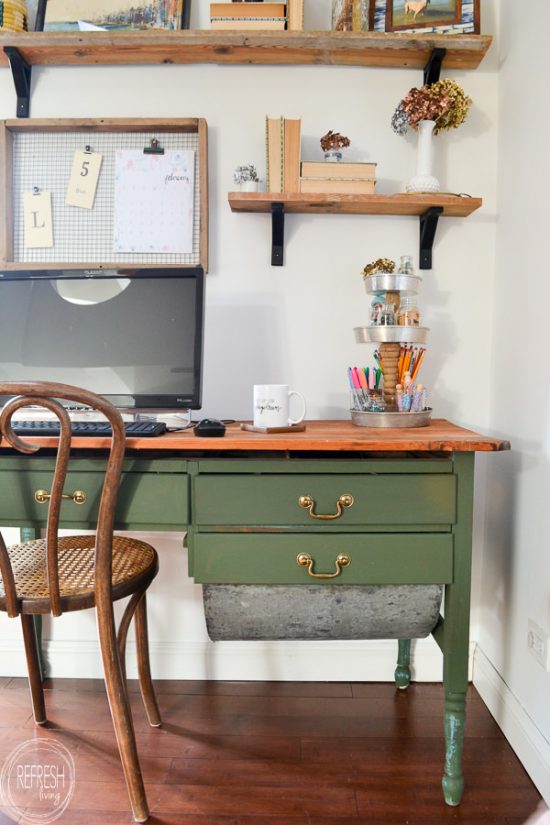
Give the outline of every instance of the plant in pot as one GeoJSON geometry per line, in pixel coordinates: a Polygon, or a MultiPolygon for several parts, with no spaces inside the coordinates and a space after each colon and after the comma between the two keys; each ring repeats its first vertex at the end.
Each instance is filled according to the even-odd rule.
{"type": "Polygon", "coordinates": [[[457,82],[447,78],[419,88],[413,87],[398,105],[392,117],[391,123],[393,131],[404,136],[410,127],[419,133],[416,173],[406,185],[406,192],[411,193],[435,193],[441,190],[439,181],[432,173],[433,150],[432,135],[436,135],[441,131],[456,128],[464,122],[472,101],[457,82]]]}
{"type": "Polygon", "coordinates": [[[324,154],[325,161],[332,162],[338,162],[342,160],[342,149],[349,147],[352,144],[349,138],[331,130],[329,130],[324,136],[320,138],[320,144],[324,154]]]}
{"type": "Polygon", "coordinates": [[[233,176],[234,182],[239,186],[241,191],[253,192],[258,191],[259,185],[259,178],[254,164],[247,164],[249,165],[239,166],[235,169],[233,176]]]}

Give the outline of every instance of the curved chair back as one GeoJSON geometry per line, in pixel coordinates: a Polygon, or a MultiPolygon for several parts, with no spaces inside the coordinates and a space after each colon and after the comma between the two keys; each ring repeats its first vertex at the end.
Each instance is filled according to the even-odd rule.
{"type": "MultiPolygon", "coordinates": [[[[24,453],[35,453],[40,445],[26,441],[13,432],[11,420],[15,411],[27,406],[38,406],[48,409],[56,415],[60,422],[60,434],[47,515],[46,548],[46,564],[51,614],[57,616],[62,614],[58,573],[58,554],[57,541],[62,497],[69,460],[72,434],[69,415],[59,400],[80,404],[102,413],[110,422],[112,430],[111,443],[101,497],[96,532],[95,555],[95,597],[97,605],[111,600],[111,575],[112,541],[116,501],[125,449],[125,429],[120,413],[105,399],[87,390],[59,383],[42,381],[38,382],[26,381],[0,383],[0,396],[12,396],[0,413],[0,438],[4,439],[15,449],[24,453]]],[[[13,574],[5,545],[0,535],[0,569],[4,583],[8,614],[13,616],[19,613],[13,574]]]]}

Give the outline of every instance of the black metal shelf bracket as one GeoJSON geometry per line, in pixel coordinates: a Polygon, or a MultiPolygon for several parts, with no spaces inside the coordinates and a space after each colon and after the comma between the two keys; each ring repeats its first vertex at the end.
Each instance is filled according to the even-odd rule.
{"type": "Polygon", "coordinates": [[[420,236],[419,269],[432,269],[432,253],[434,240],[439,217],[443,211],[443,207],[430,207],[424,214],[420,216],[420,236]]]}
{"type": "Polygon", "coordinates": [[[32,66],[27,62],[16,47],[4,46],[4,52],[8,59],[12,73],[17,99],[16,117],[25,118],[29,117],[30,105],[30,95],[32,66]]]}
{"type": "Polygon", "coordinates": [[[424,69],[424,85],[431,85],[439,80],[443,60],[446,54],[446,48],[434,48],[424,69]]]}
{"type": "Polygon", "coordinates": [[[271,266],[283,266],[284,239],[284,223],[285,219],[283,203],[271,203],[272,225],[272,239],[271,266]]]}

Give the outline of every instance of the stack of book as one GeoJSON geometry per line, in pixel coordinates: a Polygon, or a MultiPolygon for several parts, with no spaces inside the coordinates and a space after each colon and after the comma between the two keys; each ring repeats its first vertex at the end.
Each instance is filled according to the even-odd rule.
{"type": "Polygon", "coordinates": [[[305,161],[301,163],[299,183],[299,191],[303,193],[338,194],[373,194],[375,190],[376,179],[376,163],[356,162],[349,162],[305,161]]]}
{"type": "Polygon", "coordinates": [[[285,30],[287,21],[287,8],[286,3],[270,2],[211,2],[210,7],[211,29],[240,30],[285,30]]]}
{"type": "Polygon", "coordinates": [[[267,192],[300,192],[301,123],[301,119],[275,118],[266,117],[266,144],[267,192]]]}

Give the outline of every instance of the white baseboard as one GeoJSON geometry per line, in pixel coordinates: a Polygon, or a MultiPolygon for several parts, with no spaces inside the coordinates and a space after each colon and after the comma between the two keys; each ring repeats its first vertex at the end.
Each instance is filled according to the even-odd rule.
{"type": "MultiPolygon", "coordinates": [[[[377,641],[287,642],[151,642],[150,647],[152,673],[154,678],[163,679],[305,681],[392,681],[397,657],[397,642],[390,640],[377,641]]],[[[60,677],[97,678],[102,676],[98,645],[92,641],[45,640],[44,651],[49,675],[60,677]]],[[[413,679],[417,681],[437,682],[442,680],[442,656],[434,641],[430,638],[413,641],[412,652],[413,679]]],[[[22,644],[3,639],[0,643],[0,676],[23,676],[27,674],[22,644]]],[[[137,676],[134,640],[128,640],[127,658],[129,679],[137,676]]],[[[474,645],[472,643],[470,653],[471,664],[474,645]]]]}
{"type": "Polygon", "coordinates": [[[550,744],[543,735],[481,648],[477,646],[474,655],[473,682],[478,692],[502,730],[504,734],[547,804],[550,805],[550,744]]]}

